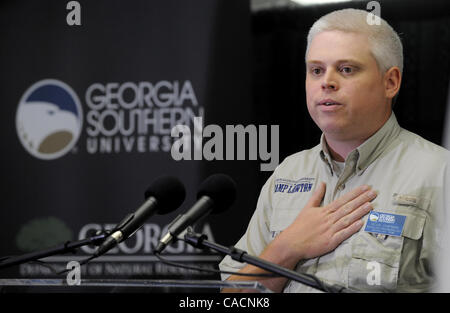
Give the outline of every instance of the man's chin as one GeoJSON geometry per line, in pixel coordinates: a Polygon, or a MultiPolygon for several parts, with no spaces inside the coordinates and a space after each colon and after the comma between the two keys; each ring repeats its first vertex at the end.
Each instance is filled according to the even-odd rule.
{"type": "Polygon", "coordinates": [[[347,125],[336,123],[325,123],[319,126],[319,127],[326,136],[330,136],[337,139],[338,138],[344,138],[349,136],[351,131],[347,125]]]}

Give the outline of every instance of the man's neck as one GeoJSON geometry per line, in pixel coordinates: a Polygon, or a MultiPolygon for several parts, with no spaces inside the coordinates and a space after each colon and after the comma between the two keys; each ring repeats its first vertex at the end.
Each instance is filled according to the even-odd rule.
{"type": "Polygon", "coordinates": [[[325,141],[327,145],[330,154],[333,160],[340,162],[345,161],[348,155],[354,150],[362,144],[374,134],[384,126],[389,119],[392,114],[392,111],[389,111],[384,120],[381,124],[372,131],[356,139],[353,138],[349,139],[343,139],[339,136],[333,136],[333,134],[325,134],[325,141]]]}
{"type": "Polygon", "coordinates": [[[325,136],[327,146],[330,154],[333,160],[340,162],[344,162],[346,159],[349,153],[355,149],[363,143],[366,139],[343,141],[334,140],[330,139],[325,136]]]}

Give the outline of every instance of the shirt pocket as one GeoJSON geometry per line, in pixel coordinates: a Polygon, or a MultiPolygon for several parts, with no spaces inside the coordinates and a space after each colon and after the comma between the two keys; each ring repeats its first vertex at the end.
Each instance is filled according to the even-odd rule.
{"type": "Polygon", "coordinates": [[[382,291],[395,291],[398,283],[398,277],[404,242],[406,240],[419,240],[422,236],[426,218],[421,206],[424,206],[424,200],[414,196],[394,194],[392,198],[392,208],[385,210],[375,209],[375,211],[389,213],[406,216],[406,218],[401,236],[380,236],[364,231],[365,225],[354,237],[351,243],[351,256],[348,274],[348,287],[358,290],[373,292],[382,291]],[[411,201],[404,201],[408,199],[411,201]]]}
{"type": "Polygon", "coordinates": [[[290,225],[291,225],[297,216],[299,214],[300,210],[284,208],[281,208],[276,210],[273,214],[270,220],[269,231],[270,229],[270,235],[272,240],[280,233],[290,225]]]}

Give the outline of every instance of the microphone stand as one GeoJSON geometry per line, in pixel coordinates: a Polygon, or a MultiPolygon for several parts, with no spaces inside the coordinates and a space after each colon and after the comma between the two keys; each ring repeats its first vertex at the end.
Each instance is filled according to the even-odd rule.
{"type": "MultiPolygon", "coordinates": [[[[102,244],[105,239],[115,232],[122,229],[126,225],[134,218],[134,214],[129,213],[113,230],[103,230],[98,232],[92,237],[77,241],[73,242],[68,241],[65,243],[51,248],[22,255],[10,257],[3,261],[0,261],[0,269],[23,263],[40,259],[46,257],[59,254],[63,254],[74,251],[74,249],[87,245],[91,244],[98,245],[102,244]]],[[[94,255],[85,261],[87,261],[98,256],[94,255]]]]}
{"type": "Polygon", "coordinates": [[[105,238],[105,237],[109,236],[109,232],[107,232],[81,240],[72,242],[68,241],[65,243],[54,247],[17,256],[13,256],[1,262],[0,263],[0,269],[6,268],[15,265],[25,263],[31,261],[38,260],[42,258],[50,256],[59,254],[63,254],[74,251],[74,249],[87,245],[92,244],[97,245],[101,243],[105,238]]]}
{"type": "Polygon", "coordinates": [[[329,285],[314,277],[293,271],[262,259],[248,254],[247,252],[233,246],[231,247],[227,247],[208,241],[206,235],[194,233],[191,228],[188,230],[184,237],[186,242],[197,248],[203,249],[208,248],[218,252],[224,255],[229,255],[234,260],[247,263],[298,282],[303,284],[325,292],[337,293],[346,292],[353,292],[353,291],[340,286],[329,285]]]}

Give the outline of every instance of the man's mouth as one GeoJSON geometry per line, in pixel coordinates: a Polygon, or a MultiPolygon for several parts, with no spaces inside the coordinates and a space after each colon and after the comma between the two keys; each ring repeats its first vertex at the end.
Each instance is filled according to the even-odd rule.
{"type": "Polygon", "coordinates": [[[338,102],[331,99],[326,99],[321,101],[317,104],[320,105],[327,106],[327,107],[336,105],[340,105],[342,104],[338,102]]]}

